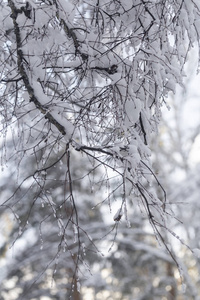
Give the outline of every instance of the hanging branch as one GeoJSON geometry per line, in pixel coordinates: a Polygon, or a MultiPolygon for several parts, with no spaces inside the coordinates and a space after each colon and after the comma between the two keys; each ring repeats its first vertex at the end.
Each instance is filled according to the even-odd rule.
{"type": "Polygon", "coordinates": [[[24,83],[25,87],[28,92],[30,98],[30,102],[33,102],[40,112],[45,115],[45,118],[49,120],[50,123],[57,127],[57,128],[63,136],[64,135],[66,134],[66,130],[52,115],[44,105],[42,105],[38,98],[38,97],[35,96],[34,90],[31,85],[27,74],[25,66],[27,62],[26,61],[24,57],[23,52],[21,48],[22,47],[22,43],[19,26],[17,22],[17,17],[19,13],[19,11],[12,0],[8,0],[8,3],[10,7],[12,12],[11,17],[13,21],[15,37],[16,37],[16,43],[17,61],[18,69],[21,77],[24,83]]]}

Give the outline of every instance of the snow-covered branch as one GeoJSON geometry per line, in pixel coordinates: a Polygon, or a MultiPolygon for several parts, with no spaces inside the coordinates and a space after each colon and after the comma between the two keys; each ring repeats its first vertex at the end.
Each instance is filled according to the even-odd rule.
{"type": "Polygon", "coordinates": [[[10,190],[5,201],[7,206],[14,208],[21,201],[15,197],[25,198],[26,192],[21,196],[21,191],[26,185],[29,191],[36,188],[29,211],[25,219],[30,217],[32,208],[40,198],[49,205],[61,231],[63,245],[71,251],[68,246],[66,236],[69,228],[74,232],[75,240],[78,236],[77,259],[72,260],[75,264],[74,283],[78,282],[77,277],[81,244],[78,202],[74,190],[76,184],[91,186],[91,190],[105,188],[106,196],[98,202],[95,197],[92,206],[97,207],[97,203],[108,204],[108,211],[112,211],[112,204],[117,199],[119,203],[118,214],[113,222],[118,231],[120,222],[124,217],[129,226],[129,210],[131,205],[140,207],[160,240],[169,249],[162,235],[162,230],[167,229],[167,218],[172,216],[166,205],[166,193],[152,167],[150,143],[153,134],[157,133],[158,126],[162,115],[162,106],[166,104],[168,93],[175,92],[177,84],[183,85],[184,67],[190,50],[194,44],[199,45],[200,27],[200,6],[197,0],[114,1],[110,0],[95,1],[37,0],[24,1],[2,0],[0,4],[0,18],[2,22],[0,37],[0,49],[1,57],[0,72],[1,76],[0,107],[2,143],[2,165],[15,165],[17,170],[14,181],[18,186],[10,190]],[[66,164],[62,179],[64,188],[57,204],[53,201],[54,192],[46,189],[52,179],[49,174],[62,163],[66,164]],[[86,163],[72,175],[73,166],[77,161],[86,163]],[[65,216],[67,220],[63,221],[60,215],[65,216]],[[28,168],[29,161],[32,167],[28,168]]]}

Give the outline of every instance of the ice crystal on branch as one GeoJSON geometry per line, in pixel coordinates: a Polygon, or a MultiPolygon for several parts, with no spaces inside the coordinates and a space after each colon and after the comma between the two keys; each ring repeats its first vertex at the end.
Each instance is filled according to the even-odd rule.
{"type": "MultiPolygon", "coordinates": [[[[71,221],[79,239],[78,212],[76,208],[70,171],[71,152],[81,153],[90,163],[82,177],[90,174],[92,170],[102,166],[105,173],[105,186],[114,188],[109,194],[108,200],[118,192],[122,193],[122,203],[128,212],[127,200],[134,202],[134,197],[138,198],[157,234],[157,225],[165,226],[164,218],[165,212],[165,192],[151,169],[149,142],[151,133],[157,129],[161,115],[161,108],[169,91],[174,92],[177,83],[182,84],[183,67],[187,59],[188,51],[199,38],[200,29],[199,22],[200,8],[197,0],[151,1],[138,0],[130,1],[125,0],[121,1],[67,1],[63,0],[19,1],[8,0],[0,2],[1,8],[0,15],[2,22],[0,41],[1,61],[0,69],[1,75],[1,119],[3,123],[2,135],[11,134],[16,153],[3,152],[4,162],[14,158],[19,168],[24,158],[33,155],[35,159],[35,167],[31,174],[19,174],[19,178],[23,177],[22,182],[32,177],[42,192],[46,176],[41,175],[57,165],[63,157],[67,157],[67,177],[69,196],[75,217],[71,221]],[[162,196],[159,200],[149,184],[155,180],[162,192],[162,196]],[[64,153],[53,162],[52,152],[60,153],[64,153]]],[[[57,216],[59,228],[64,230],[64,226],[59,226],[62,219],[57,216]]],[[[6,139],[4,143],[6,149],[7,143],[6,139]]]]}

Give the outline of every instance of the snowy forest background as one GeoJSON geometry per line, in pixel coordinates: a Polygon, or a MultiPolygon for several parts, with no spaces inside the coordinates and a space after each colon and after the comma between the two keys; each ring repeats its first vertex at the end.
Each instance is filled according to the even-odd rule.
{"type": "Polygon", "coordinates": [[[0,278],[1,300],[29,299],[34,300],[62,299],[164,300],[200,300],[199,260],[200,254],[199,206],[200,186],[200,106],[199,79],[196,75],[199,65],[200,3],[196,0],[112,1],[100,0],[94,1],[42,0],[21,1],[1,0],[0,5],[1,30],[0,35],[1,72],[0,97],[1,128],[0,221],[0,278]]]}

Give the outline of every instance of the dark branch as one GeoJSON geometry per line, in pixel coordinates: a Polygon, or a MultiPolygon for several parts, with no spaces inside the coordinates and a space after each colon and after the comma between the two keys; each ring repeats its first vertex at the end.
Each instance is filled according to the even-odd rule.
{"type": "Polygon", "coordinates": [[[16,7],[13,1],[12,0],[8,0],[8,4],[11,8],[12,14],[10,15],[13,21],[14,27],[14,31],[16,39],[16,43],[17,59],[18,69],[29,95],[30,99],[30,101],[34,102],[35,106],[39,109],[41,113],[45,115],[45,118],[47,118],[51,124],[52,124],[57,127],[57,128],[63,136],[64,135],[66,134],[65,128],[53,117],[51,113],[49,113],[47,108],[43,106],[35,95],[34,90],[30,84],[29,80],[24,64],[25,59],[24,58],[23,52],[21,49],[22,43],[19,26],[17,22],[18,9],[16,7]]]}

